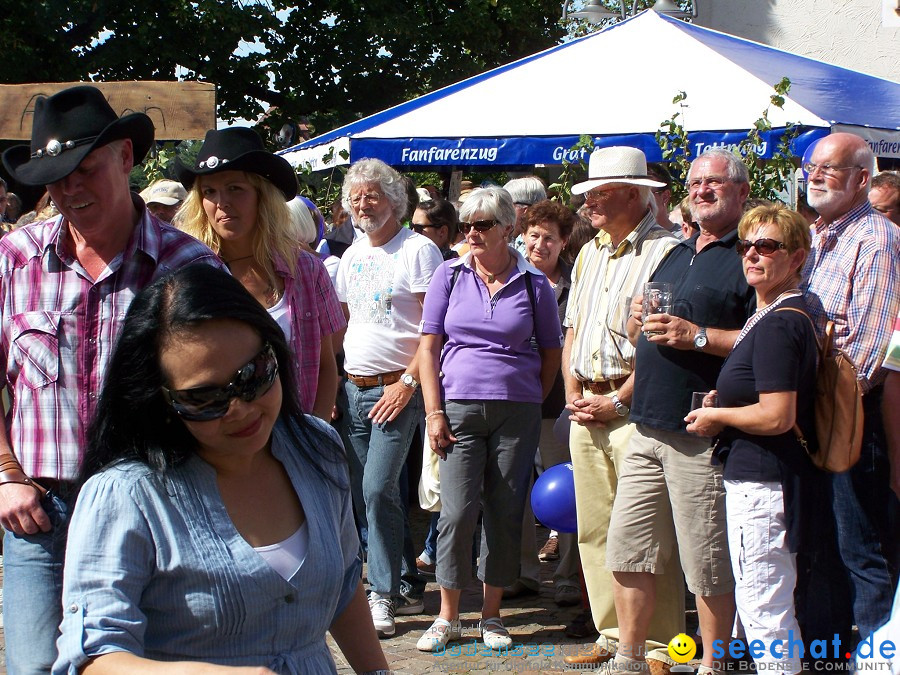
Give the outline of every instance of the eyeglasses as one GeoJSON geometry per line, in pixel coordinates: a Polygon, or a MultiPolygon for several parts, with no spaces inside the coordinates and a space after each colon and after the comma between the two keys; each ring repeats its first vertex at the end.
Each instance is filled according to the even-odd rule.
{"type": "Polygon", "coordinates": [[[471,229],[475,229],[477,232],[482,233],[491,229],[500,222],[496,220],[480,220],[469,223],[465,222],[460,222],[458,226],[463,235],[467,235],[471,229]]]}
{"type": "Polygon", "coordinates": [[[592,201],[602,201],[607,199],[615,192],[619,190],[628,188],[628,185],[620,185],[606,190],[594,189],[583,193],[584,195],[585,202],[592,201]]]}
{"type": "Polygon", "coordinates": [[[357,194],[350,197],[349,201],[353,207],[358,206],[364,197],[370,204],[378,204],[384,196],[384,195],[372,191],[371,193],[357,194]]]}
{"type": "Polygon", "coordinates": [[[743,256],[749,251],[751,247],[755,249],[759,255],[769,256],[774,254],[778,250],[786,248],[784,243],[770,238],[762,238],[753,242],[746,240],[737,240],[735,248],[738,254],[743,256]]]}
{"type": "Polygon", "coordinates": [[[814,174],[819,169],[825,177],[834,177],[838,171],[857,169],[861,169],[864,168],[858,165],[842,166],[836,166],[828,164],[816,164],[811,162],[807,162],[802,165],[803,170],[810,176],[814,174]]]}
{"type": "Polygon", "coordinates": [[[698,179],[692,179],[687,182],[687,186],[689,190],[696,190],[701,188],[704,184],[712,190],[719,190],[725,183],[730,182],[729,178],[713,176],[698,179]]]}
{"type": "Polygon", "coordinates": [[[441,225],[429,224],[420,224],[410,223],[410,229],[417,233],[422,234],[426,228],[433,228],[438,229],[441,225]]]}
{"type": "Polygon", "coordinates": [[[172,390],[162,387],[162,391],[166,400],[182,419],[190,421],[206,421],[221,418],[227,413],[232,399],[239,398],[246,402],[254,401],[270,390],[278,374],[278,365],[276,356],[270,344],[266,343],[263,348],[252,360],[237,371],[229,384],[223,387],[203,387],[181,390],[172,390]]]}

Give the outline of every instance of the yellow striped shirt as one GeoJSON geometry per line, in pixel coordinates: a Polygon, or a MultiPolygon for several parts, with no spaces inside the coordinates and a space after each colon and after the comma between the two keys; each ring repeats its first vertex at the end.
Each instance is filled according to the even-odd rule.
{"type": "Polygon", "coordinates": [[[577,257],[572,273],[571,288],[564,325],[575,330],[569,366],[573,375],[579,380],[600,381],[620,378],[632,373],[635,349],[628,340],[626,328],[631,298],[642,293],[643,286],[664,256],[677,242],[676,238],[657,224],[650,210],[636,227],[614,250],[609,234],[602,230],[582,248],[577,257]]]}

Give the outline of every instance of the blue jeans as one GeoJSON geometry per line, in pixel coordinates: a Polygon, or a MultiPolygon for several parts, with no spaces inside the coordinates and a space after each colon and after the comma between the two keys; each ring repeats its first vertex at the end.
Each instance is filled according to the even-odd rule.
{"type": "Polygon", "coordinates": [[[71,508],[74,504],[74,495],[66,501],[51,493],[41,502],[53,526],[49,532],[32,535],[16,535],[8,531],[4,538],[4,581],[3,614],[5,634],[7,672],[11,675],[48,673],[57,656],[56,643],[62,618],[62,592],[63,568],[68,522],[71,508]]]}
{"type": "Polygon", "coordinates": [[[367,415],[383,393],[383,386],[360,388],[348,380],[345,385],[348,401],[348,437],[362,467],[362,494],[365,506],[368,534],[367,575],[370,589],[383,596],[396,597],[400,592],[401,563],[403,555],[405,506],[401,502],[399,485],[400,475],[406,460],[411,439],[422,413],[423,405],[421,393],[418,389],[394,421],[382,424],[374,424],[367,415]]]}
{"type": "Polygon", "coordinates": [[[898,526],[900,522],[900,504],[889,486],[889,462],[881,415],[882,388],[878,387],[864,397],[864,429],[862,450],[859,462],[847,472],[833,475],[832,480],[834,511],[838,548],[849,578],[853,616],[863,639],[887,621],[890,614],[898,570],[898,526]]]}
{"type": "Polygon", "coordinates": [[[427,556],[426,562],[433,564],[436,562],[437,550],[438,524],[440,512],[433,512],[430,518],[429,525],[424,542],[423,556],[427,556]]]}

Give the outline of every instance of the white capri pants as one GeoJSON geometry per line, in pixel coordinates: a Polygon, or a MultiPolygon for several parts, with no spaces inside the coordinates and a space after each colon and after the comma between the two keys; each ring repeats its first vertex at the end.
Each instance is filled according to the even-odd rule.
{"type": "Polygon", "coordinates": [[[725,480],[727,529],[735,585],[735,595],[737,610],[745,631],[747,645],[758,639],[766,648],[759,658],[755,658],[759,672],[799,673],[802,669],[798,645],[802,639],[795,612],[794,593],[797,578],[796,557],[788,548],[782,484],[778,482],[760,482],[737,480],[725,480]],[[780,658],[772,653],[772,643],[776,643],[775,651],[781,654],[780,658]]]}

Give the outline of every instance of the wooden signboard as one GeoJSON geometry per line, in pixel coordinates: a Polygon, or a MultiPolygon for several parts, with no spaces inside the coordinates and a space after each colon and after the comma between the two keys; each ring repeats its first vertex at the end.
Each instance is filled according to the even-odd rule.
{"type": "Polygon", "coordinates": [[[203,139],[207,130],[216,128],[216,96],[215,85],[207,82],[187,81],[130,81],[132,82],[64,83],[47,83],[0,85],[0,139],[8,140],[29,141],[31,132],[35,101],[38,96],[49,96],[61,90],[80,84],[89,84],[101,90],[119,116],[135,112],[145,112],[152,120],[156,129],[155,137],[157,141],[203,139]]]}

